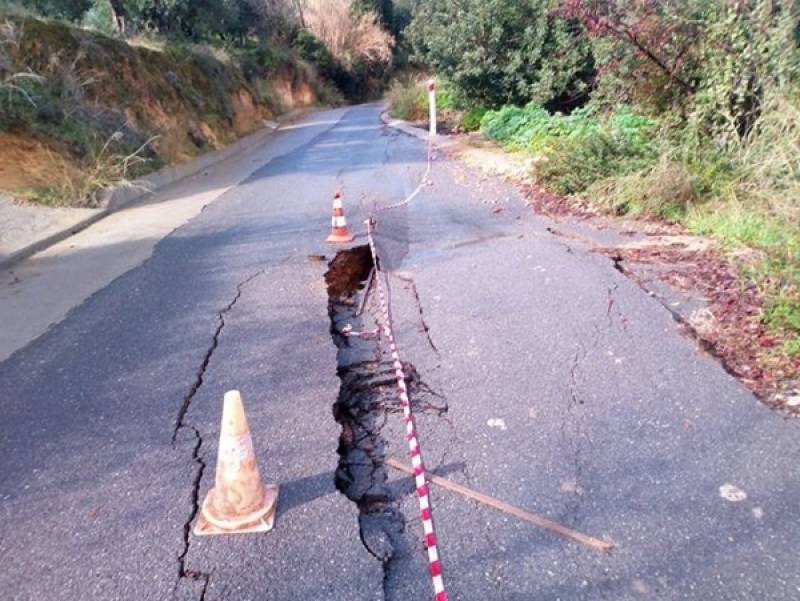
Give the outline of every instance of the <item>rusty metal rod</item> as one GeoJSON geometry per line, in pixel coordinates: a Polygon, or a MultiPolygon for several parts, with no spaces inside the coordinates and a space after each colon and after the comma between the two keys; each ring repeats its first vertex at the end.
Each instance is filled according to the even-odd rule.
{"type": "MultiPolygon", "coordinates": [[[[514,516],[522,520],[533,524],[550,532],[577,542],[601,552],[608,553],[615,547],[611,544],[571,529],[558,523],[482,493],[467,488],[452,481],[432,474],[428,474],[429,481],[442,487],[514,516]]],[[[400,471],[413,476],[413,469],[393,458],[389,458],[386,462],[389,466],[400,471]]]]}

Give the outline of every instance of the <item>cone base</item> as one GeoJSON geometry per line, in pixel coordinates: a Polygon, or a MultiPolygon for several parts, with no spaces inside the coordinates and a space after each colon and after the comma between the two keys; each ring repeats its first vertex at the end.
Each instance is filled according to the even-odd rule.
{"type": "Polygon", "coordinates": [[[337,243],[348,243],[354,241],[354,236],[351,234],[342,235],[336,234],[331,234],[325,241],[330,244],[337,243]]]}
{"type": "MultiPolygon", "coordinates": [[[[228,528],[210,522],[205,516],[203,510],[200,511],[193,530],[194,534],[198,536],[205,536],[223,534],[254,533],[268,532],[273,529],[277,510],[279,486],[275,485],[264,485],[265,492],[262,508],[255,513],[257,514],[266,509],[267,513],[250,522],[243,524],[233,524],[228,528]]],[[[209,495],[214,494],[212,489],[209,495]]]]}

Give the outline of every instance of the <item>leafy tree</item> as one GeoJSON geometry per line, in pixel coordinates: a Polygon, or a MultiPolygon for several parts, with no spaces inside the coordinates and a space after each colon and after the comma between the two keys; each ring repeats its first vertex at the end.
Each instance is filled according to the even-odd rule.
{"type": "Polygon", "coordinates": [[[91,8],[92,4],[92,0],[21,0],[20,5],[33,11],[44,15],[76,21],[81,19],[85,12],[91,8]]]}
{"type": "Polygon", "coordinates": [[[394,22],[394,4],[392,0],[354,0],[353,5],[354,10],[365,13],[374,12],[378,17],[379,22],[387,29],[392,30],[394,22]]]}
{"type": "Polygon", "coordinates": [[[560,15],[579,21],[589,37],[594,40],[593,49],[601,76],[601,95],[606,94],[612,103],[621,101],[652,105],[661,110],[692,93],[697,85],[695,73],[698,61],[698,43],[706,24],[704,9],[710,2],[706,0],[641,0],[632,3],[625,0],[563,0],[557,10],[560,15]]]}
{"type": "Polygon", "coordinates": [[[797,78],[800,61],[795,34],[798,21],[798,4],[793,0],[642,0],[633,3],[626,0],[563,0],[560,9],[561,14],[579,21],[593,40],[593,48],[600,72],[598,95],[611,103],[630,102],[660,112],[672,110],[693,122],[699,136],[715,134],[725,146],[734,138],[745,138],[753,127],[770,95],[785,94],[797,78]]]}
{"type": "Polygon", "coordinates": [[[450,81],[458,93],[480,103],[491,105],[507,103],[524,104],[532,100],[538,103],[558,107],[578,104],[584,99],[591,70],[589,47],[576,25],[551,13],[553,3],[548,0],[431,0],[420,6],[406,33],[413,47],[415,59],[429,66],[450,81]]]}

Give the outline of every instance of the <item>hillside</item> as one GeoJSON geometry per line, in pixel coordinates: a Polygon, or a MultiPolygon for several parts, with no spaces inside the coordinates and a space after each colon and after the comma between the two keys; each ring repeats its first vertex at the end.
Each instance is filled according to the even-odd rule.
{"type": "Polygon", "coordinates": [[[223,146],[263,126],[263,122],[291,109],[330,99],[332,93],[317,77],[314,69],[287,49],[265,45],[234,57],[209,45],[140,45],[58,22],[26,17],[9,17],[0,19],[0,193],[52,205],[91,205],[97,202],[97,190],[166,165],[181,163],[199,154],[223,146]]]}

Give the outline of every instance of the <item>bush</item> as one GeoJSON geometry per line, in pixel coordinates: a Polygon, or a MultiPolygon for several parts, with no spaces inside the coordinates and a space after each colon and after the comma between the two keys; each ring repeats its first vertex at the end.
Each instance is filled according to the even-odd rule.
{"type": "Polygon", "coordinates": [[[392,84],[389,90],[388,95],[392,116],[408,121],[420,121],[428,118],[428,93],[424,81],[415,77],[407,76],[396,79],[392,84]]]}
{"type": "Polygon", "coordinates": [[[82,27],[93,30],[109,35],[115,33],[114,18],[112,12],[110,3],[106,0],[94,0],[90,8],[87,10],[82,19],[82,27]]]}
{"type": "Polygon", "coordinates": [[[545,153],[546,159],[538,164],[536,170],[537,176],[547,185],[562,194],[576,194],[584,191],[593,184],[608,178],[633,174],[653,164],[658,154],[648,145],[639,144],[632,139],[602,127],[591,134],[579,137],[557,137],[551,141],[545,153]]]}
{"type": "Polygon", "coordinates": [[[526,150],[536,152],[544,152],[551,148],[556,141],[563,138],[576,140],[587,139],[604,131],[612,138],[637,147],[649,146],[656,127],[656,121],[633,112],[630,108],[622,106],[605,119],[600,118],[595,107],[589,106],[578,109],[567,115],[549,112],[541,106],[532,103],[524,107],[507,106],[497,110],[485,112],[481,122],[482,132],[488,137],[513,150],[526,150]]]}
{"type": "Polygon", "coordinates": [[[552,114],[538,104],[532,103],[524,107],[507,106],[495,111],[488,111],[482,119],[481,128],[484,134],[510,149],[519,150],[542,151],[553,140],[560,137],[585,137],[597,130],[598,122],[594,117],[594,110],[590,107],[580,109],[567,116],[558,113],[552,114]]]}
{"type": "Polygon", "coordinates": [[[658,150],[652,139],[658,126],[654,120],[635,113],[627,107],[622,107],[605,118],[598,116],[595,107],[589,106],[579,109],[568,115],[557,113],[552,114],[537,104],[530,104],[525,107],[507,106],[495,111],[486,112],[481,121],[481,128],[484,134],[508,148],[538,153],[545,159],[538,164],[537,175],[561,194],[573,194],[583,191],[595,182],[611,177],[629,175],[653,165],[658,156],[658,150]]]}
{"type": "Polygon", "coordinates": [[[592,70],[588,44],[572,24],[553,15],[550,2],[529,0],[432,0],[421,5],[406,32],[414,50],[414,58],[434,70],[449,81],[457,93],[473,103],[497,106],[508,103],[521,104],[532,100],[543,105],[551,103],[574,104],[584,98],[592,70]]]}
{"type": "Polygon", "coordinates": [[[339,63],[324,43],[309,30],[302,28],[297,28],[292,37],[291,42],[292,47],[296,50],[302,59],[316,66],[320,75],[348,96],[354,96],[357,88],[357,83],[353,75],[339,63]]]}
{"type": "Polygon", "coordinates": [[[460,122],[461,128],[468,132],[480,130],[482,119],[489,110],[485,107],[474,107],[465,111],[461,117],[460,122]]]}

